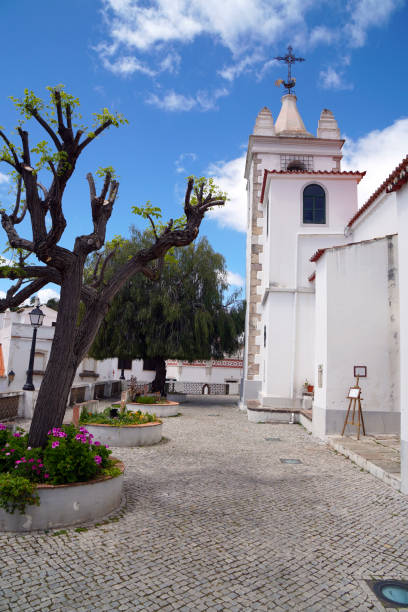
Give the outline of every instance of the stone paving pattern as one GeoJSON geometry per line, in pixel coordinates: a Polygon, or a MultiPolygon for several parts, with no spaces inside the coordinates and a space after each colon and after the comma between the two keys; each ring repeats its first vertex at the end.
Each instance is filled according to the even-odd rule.
{"type": "Polygon", "coordinates": [[[0,533],[0,610],[32,611],[55,610],[106,611],[110,610],[253,611],[257,610],[334,611],[382,609],[364,584],[365,578],[408,578],[408,499],[312,438],[300,425],[252,424],[229,399],[207,397],[181,407],[182,417],[165,419],[165,441],[153,447],[115,450],[115,454],[126,462],[126,506],[104,523],[92,526],[85,531],[40,532],[23,535],[0,533]],[[300,458],[301,464],[282,464],[280,458],[300,458]]]}

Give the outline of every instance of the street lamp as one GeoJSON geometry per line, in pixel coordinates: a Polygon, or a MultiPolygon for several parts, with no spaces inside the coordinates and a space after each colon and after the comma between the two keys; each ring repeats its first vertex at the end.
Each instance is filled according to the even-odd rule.
{"type": "Polygon", "coordinates": [[[27,377],[25,385],[23,386],[23,390],[28,390],[32,391],[35,390],[32,378],[33,378],[33,371],[35,351],[36,340],[37,334],[37,329],[42,325],[45,314],[40,310],[38,302],[38,297],[35,307],[29,314],[31,324],[34,329],[30,354],[29,364],[27,372],[27,377]]]}

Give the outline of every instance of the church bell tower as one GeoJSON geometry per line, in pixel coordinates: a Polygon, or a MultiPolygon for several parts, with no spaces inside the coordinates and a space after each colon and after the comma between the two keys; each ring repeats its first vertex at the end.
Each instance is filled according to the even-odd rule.
{"type": "Polygon", "coordinates": [[[304,58],[296,58],[289,47],[286,56],[274,58],[286,63],[288,67],[288,79],[275,82],[285,88],[280,111],[275,123],[269,109],[265,106],[258,114],[252,134],[249,139],[246,163],[248,225],[247,232],[246,294],[247,304],[244,365],[244,374],[241,393],[241,408],[247,408],[250,420],[281,420],[282,414],[300,406],[304,382],[314,383],[314,336],[315,332],[313,266],[309,259],[320,248],[345,243],[344,228],[357,209],[357,185],[363,174],[341,171],[342,148],[344,141],[332,112],[325,108],[321,113],[315,136],[307,130],[297,107],[297,98],[294,94],[295,81],[291,73],[292,65],[304,58]]]}

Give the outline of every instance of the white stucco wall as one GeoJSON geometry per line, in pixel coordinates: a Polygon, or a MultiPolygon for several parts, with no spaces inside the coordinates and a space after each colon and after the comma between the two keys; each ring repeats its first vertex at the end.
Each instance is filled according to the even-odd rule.
{"type": "Polygon", "coordinates": [[[399,414],[399,339],[398,330],[399,308],[396,271],[397,237],[392,237],[326,251],[317,263],[316,284],[316,332],[315,383],[319,364],[323,366],[323,388],[316,388],[313,410],[313,426],[315,434],[340,433],[347,406],[346,398],[349,387],[354,384],[353,365],[367,365],[367,378],[360,380],[367,431],[389,432],[398,430],[399,414]]]}
{"type": "Polygon", "coordinates": [[[402,314],[400,324],[400,349],[401,393],[400,398],[401,420],[401,491],[408,494],[408,315],[407,317],[408,309],[408,185],[406,184],[400,190],[396,192],[398,217],[398,226],[399,238],[398,243],[399,255],[400,309],[402,314]]]}
{"type": "Polygon", "coordinates": [[[352,233],[348,240],[355,242],[398,233],[397,204],[396,193],[383,193],[370,206],[352,226],[352,233]]]}
{"type": "Polygon", "coordinates": [[[306,284],[307,276],[311,274],[314,268],[308,260],[318,248],[346,242],[344,235],[344,228],[347,222],[357,209],[357,179],[353,177],[337,177],[331,174],[329,179],[324,176],[290,175],[272,175],[268,194],[269,202],[269,240],[272,246],[269,252],[269,277],[265,283],[283,287],[293,287],[295,283],[297,250],[299,240],[302,253],[302,275],[300,279],[302,284],[306,284]],[[320,184],[326,192],[326,224],[303,224],[302,220],[303,208],[303,192],[305,187],[310,184],[320,184]]]}

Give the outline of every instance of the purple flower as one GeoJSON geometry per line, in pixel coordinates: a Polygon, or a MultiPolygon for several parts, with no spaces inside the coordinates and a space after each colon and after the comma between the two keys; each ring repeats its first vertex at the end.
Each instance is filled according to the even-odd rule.
{"type": "Polygon", "coordinates": [[[45,479],[48,479],[49,478],[49,474],[47,473],[45,473],[44,476],[45,479]]]}
{"type": "Polygon", "coordinates": [[[52,442],[52,447],[53,449],[59,446],[59,441],[56,441],[52,442]]]}
{"type": "Polygon", "coordinates": [[[33,448],[29,446],[28,448],[27,446],[27,450],[31,450],[33,448]]]}
{"type": "Polygon", "coordinates": [[[8,452],[7,451],[6,456],[9,456],[10,454],[10,452],[8,452]]]}
{"type": "Polygon", "coordinates": [[[105,444],[105,448],[109,448],[109,446],[105,444]]]}
{"type": "Polygon", "coordinates": [[[15,432],[17,433],[13,433],[13,437],[19,438],[19,436],[20,438],[22,434],[19,432],[15,432]]]}
{"type": "Polygon", "coordinates": [[[4,424],[0,423],[0,430],[6,430],[6,426],[4,424]]]}
{"type": "Polygon", "coordinates": [[[97,455],[93,457],[95,458],[94,459],[95,461],[98,465],[101,464],[102,460],[102,457],[98,455],[97,455]]]}
{"type": "Polygon", "coordinates": [[[94,444],[95,446],[99,446],[102,444],[98,441],[95,441],[94,444]]]}

